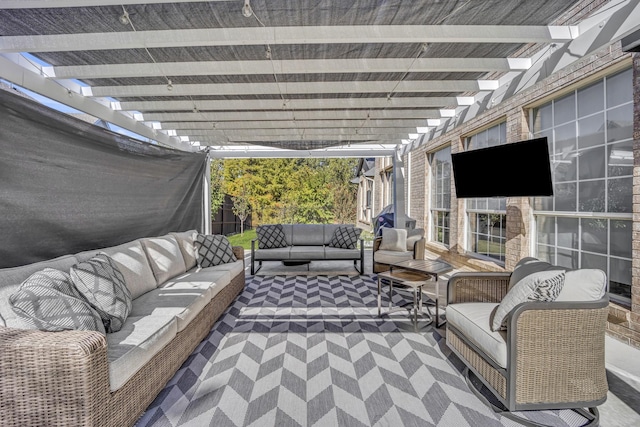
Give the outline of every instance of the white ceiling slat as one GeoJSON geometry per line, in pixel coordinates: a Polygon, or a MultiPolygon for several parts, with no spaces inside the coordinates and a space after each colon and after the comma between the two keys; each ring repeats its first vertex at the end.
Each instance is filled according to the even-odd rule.
{"type": "Polygon", "coordinates": [[[234,142],[238,143],[249,142],[277,142],[285,140],[288,141],[374,141],[378,142],[382,141],[389,142],[395,141],[397,145],[401,140],[407,138],[407,134],[399,134],[395,135],[391,134],[377,135],[338,135],[334,134],[324,135],[310,135],[305,137],[299,135],[289,135],[285,137],[281,135],[263,135],[241,136],[231,136],[226,140],[215,136],[194,138],[194,140],[209,142],[234,142]]]}
{"type": "MultiPolygon", "coordinates": [[[[578,28],[571,26],[471,25],[359,25],[355,26],[308,26],[194,29],[142,31],[128,31],[105,33],[61,34],[16,36],[0,36],[0,53],[36,52],[49,52],[176,47],[254,45],[357,43],[537,43],[568,42],[577,36],[578,28]]],[[[18,3],[24,0],[14,0],[18,3]]]]}
{"type": "Polygon", "coordinates": [[[100,86],[83,88],[84,96],[115,97],[170,96],[232,95],[248,95],[281,94],[285,96],[290,94],[349,93],[431,92],[464,92],[496,89],[499,85],[496,80],[477,81],[473,80],[420,80],[416,81],[353,81],[319,82],[269,83],[235,83],[213,84],[174,84],[171,90],[165,85],[100,86]]]}
{"type": "MultiPolygon", "coordinates": [[[[364,125],[370,128],[380,127],[393,128],[411,128],[422,127],[426,125],[426,120],[422,119],[404,120],[374,120],[361,119],[357,120],[285,120],[279,121],[275,120],[265,121],[237,121],[215,122],[215,129],[219,130],[236,129],[262,129],[301,128],[324,128],[347,127],[357,128],[364,125]]],[[[213,129],[212,122],[205,121],[203,122],[162,122],[162,128],[167,129],[182,130],[213,129]]]]}
{"type": "Polygon", "coordinates": [[[304,135],[346,135],[378,138],[382,135],[400,135],[405,139],[409,133],[415,132],[415,127],[403,128],[369,128],[371,127],[361,128],[357,127],[351,128],[347,127],[337,128],[296,128],[291,128],[244,129],[234,129],[226,130],[208,129],[180,130],[178,133],[182,136],[204,136],[208,135],[215,136],[225,136],[229,137],[234,136],[240,137],[251,136],[282,136],[280,137],[293,136],[298,137],[304,135]]]}
{"type": "MultiPolygon", "coordinates": [[[[384,108],[434,108],[453,107],[461,105],[456,97],[393,97],[389,99],[385,97],[372,97],[368,98],[334,98],[312,99],[290,99],[286,101],[286,108],[294,110],[351,109],[384,108]]],[[[165,101],[127,101],[114,103],[117,109],[132,111],[143,111],[191,110],[195,107],[202,111],[225,110],[283,110],[283,101],[278,99],[269,99],[267,100],[199,100],[191,101],[187,100],[165,101]]]]}
{"type": "Polygon", "coordinates": [[[355,120],[359,119],[365,120],[368,114],[370,119],[435,119],[440,118],[439,110],[427,109],[408,109],[406,110],[323,110],[299,111],[294,110],[280,111],[200,112],[196,113],[190,112],[148,113],[143,114],[144,121],[197,122],[254,121],[289,120],[337,120],[344,119],[355,120]]]}
{"type": "Polygon", "coordinates": [[[108,64],[52,67],[45,70],[45,74],[57,78],[73,78],[77,79],[176,76],[289,74],[371,73],[382,73],[405,72],[409,69],[413,72],[483,72],[520,70],[527,69],[525,58],[516,61],[505,58],[361,58],[357,59],[330,59],[271,60],[235,61],[212,61],[118,64],[108,64]]]}

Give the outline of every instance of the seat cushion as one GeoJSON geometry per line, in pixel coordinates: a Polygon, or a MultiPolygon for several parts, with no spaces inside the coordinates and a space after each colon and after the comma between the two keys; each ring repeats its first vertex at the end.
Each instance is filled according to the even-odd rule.
{"type": "Polygon", "coordinates": [[[261,249],[257,250],[254,256],[256,260],[289,260],[290,247],[283,247],[285,248],[261,249]]]}
{"type": "Polygon", "coordinates": [[[325,248],[322,246],[309,246],[302,245],[298,246],[292,246],[290,252],[289,259],[294,260],[320,260],[325,258],[325,248]]]}
{"type": "Polygon", "coordinates": [[[402,229],[390,228],[382,228],[382,237],[379,249],[382,250],[397,251],[402,252],[406,251],[407,230],[402,229]]]}
{"type": "Polygon", "coordinates": [[[98,313],[101,317],[107,333],[119,331],[131,311],[132,301],[130,292],[126,286],[124,278],[112,259],[108,255],[101,253],[84,262],[79,263],[71,267],[70,272],[71,280],[79,292],[98,313]]]}
{"type": "Polygon", "coordinates": [[[199,287],[206,286],[210,289],[210,295],[212,299],[225,287],[230,284],[231,278],[236,276],[231,274],[237,267],[238,262],[224,265],[228,269],[221,269],[222,266],[218,266],[201,269],[197,271],[192,271],[189,275],[179,278],[175,278],[171,281],[166,285],[179,287],[185,286],[185,282],[189,286],[195,286],[199,287]],[[175,283],[172,281],[177,280],[175,283]]]}
{"type": "Polygon", "coordinates": [[[110,390],[116,391],[147,363],[177,335],[177,322],[174,316],[153,316],[131,317],[130,315],[119,332],[107,334],[107,355],[109,366],[110,390]]]}
{"type": "Polygon", "coordinates": [[[182,331],[206,305],[211,299],[211,290],[208,284],[199,287],[196,283],[193,285],[186,281],[179,285],[174,282],[165,286],[153,290],[145,294],[134,300],[131,315],[133,317],[150,316],[175,316],[177,321],[177,332],[182,331]]]}
{"type": "Polygon", "coordinates": [[[374,261],[378,263],[391,264],[407,260],[413,259],[413,251],[401,251],[383,250],[379,250],[374,253],[374,261]]]}
{"type": "Polygon", "coordinates": [[[447,305],[446,314],[448,324],[454,327],[465,337],[476,346],[501,367],[507,368],[507,355],[506,331],[491,331],[491,319],[493,311],[498,307],[498,303],[460,303],[447,305]]]}
{"type": "Polygon", "coordinates": [[[186,271],[192,268],[196,266],[197,253],[195,247],[195,240],[198,233],[195,229],[183,232],[175,232],[169,233],[175,237],[178,243],[185,262],[186,271]]]}
{"type": "Polygon", "coordinates": [[[0,269],[0,326],[3,326],[22,329],[28,329],[29,327],[13,310],[9,302],[10,295],[17,291],[21,283],[34,273],[42,270],[46,268],[51,268],[62,271],[68,272],[71,267],[78,262],[75,256],[70,255],[66,255],[54,259],[12,268],[0,269]]]}
{"type": "Polygon", "coordinates": [[[332,260],[351,260],[360,259],[361,254],[359,249],[343,249],[339,248],[325,247],[325,259],[332,260]]]}
{"type": "Polygon", "coordinates": [[[156,285],[160,285],[172,278],[186,272],[186,265],[181,252],[180,247],[175,237],[170,235],[166,236],[140,239],[144,248],[156,280],[156,285]]]}
{"type": "Polygon", "coordinates": [[[229,281],[233,278],[242,273],[244,269],[244,264],[242,260],[237,261],[233,262],[205,268],[202,269],[195,274],[199,275],[204,274],[208,272],[224,272],[228,273],[228,277],[229,281]]]}

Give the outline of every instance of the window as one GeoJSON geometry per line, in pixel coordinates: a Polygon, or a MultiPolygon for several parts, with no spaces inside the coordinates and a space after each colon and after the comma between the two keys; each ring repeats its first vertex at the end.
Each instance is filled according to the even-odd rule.
{"type": "Polygon", "coordinates": [[[548,137],[554,185],[554,197],[534,198],[537,235],[536,246],[538,257],[571,268],[599,268],[606,272],[609,279],[609,291],[612,300],[629,304],[631,296],[631,244],[632,226],[633,126],[632,71],[627,70],[605,78],[533,110],[532,114],[534,137],[548,137]]]}
{"type": "Polygon", "coordinates": [[[451,148],[447,147],[432,154],[431,159],[432,183],[431,193],[432,193],[431,207],[432,225],[432,240],[449,246],[449,240],[450,228],[449,217],[451,193],[451,148]]]}
{"type": "MultiPolygon", "coordinates": [[[[506,198],[473,198],[467,199],[468,243],[468,250],[474,253],[504,262],[505,258],[506,234],[506,198]]],[[[506,123],[503,122],[476,134],[466,138],[466,150],[472,150],[506,144],[506,123]]],[[[486,182],[486,186],[491,186],[492,182],[486,182]]]]}

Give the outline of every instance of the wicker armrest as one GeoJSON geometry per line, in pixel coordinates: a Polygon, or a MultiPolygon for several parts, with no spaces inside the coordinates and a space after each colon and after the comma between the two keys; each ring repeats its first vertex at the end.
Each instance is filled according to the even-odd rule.
{"type": "Polygon", "coordinates": [[[238,260],[242,260],[244,266],[244,248],[241,246],[232,246],[232,249],[234,254],[238,260]]]}
{"type": "Polygon", "coordinates": [[[380,237],[376,237],[373,241],[373,245],[372,249],[374,253],[375,252],[380,249],[379,248],[381,243],[382,238],[380,237]]]}
{"type": "Polygon", "coordinates": [[[419,260],[424,260],[425,258],[425,250],[426,240],[424,237],[414,243],[413,253],[414,251],[413,257],[414,259],[419,260]]]}
{"type": "Polygon", "coordinates": [[[500,302],[507,292],[509,281],[511,274],[510,272],[462,272],[452,275],[448,282],[447,289],[447,304],[470,302],[500,302]]]}
{"type": "Polygon", "coordinates": [[[605,333],[608,310],[608,297],[598,301],[588,302],[553,302],[549,303],[533,302],[521,304],[514,309],[508,320],[507,329],[507,347],[510,351],[508,363],[513,373],[511,377],[516,393],[516,402],[605,402],[608,388],[604,363],[605,333]]]}
{"type": "Polygon", "coordinates": [[[0,402],[0,415],[3,425],[50,425],[48,420],[67,419],[71,425],[92,425],[92,407],[98,402],[107,402],[109,394],[109,381],[106,337],[98,332],[81,331],[48,332],[0,327],[0,402]]]}

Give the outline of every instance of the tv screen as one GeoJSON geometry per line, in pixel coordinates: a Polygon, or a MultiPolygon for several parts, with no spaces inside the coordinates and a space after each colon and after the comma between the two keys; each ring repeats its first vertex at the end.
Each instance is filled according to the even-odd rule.
{"type": "Polygon", "coordinates": [[[535,139],[452,154],[452,165],[457,198],[549,196],[553,195],[553,188],[547,139],[547,137],[535,139]]]}

